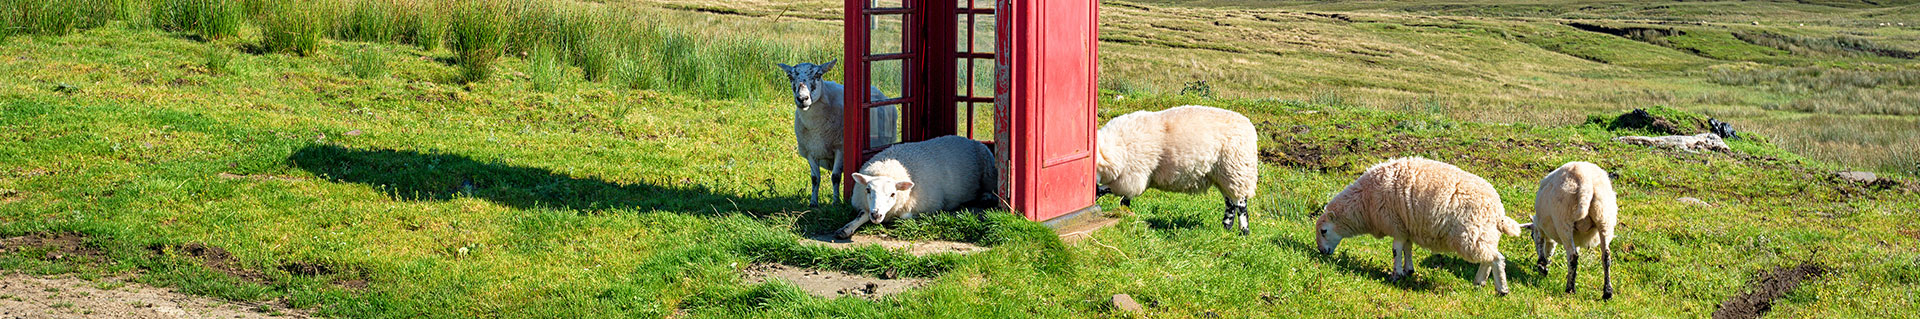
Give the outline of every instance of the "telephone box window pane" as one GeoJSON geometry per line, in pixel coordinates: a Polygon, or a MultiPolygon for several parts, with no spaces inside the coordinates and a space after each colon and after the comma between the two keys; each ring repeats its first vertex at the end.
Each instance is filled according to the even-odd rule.
{"type": "Polygon", "coordinates": [[[890,105],[868,109],[868,147],[877,147],[891,144],[899,143],[903,135],[899,105],[890,105]]]}
{"type": "Polygon", "coordinates": [[[974,15],[973,22],[973,32],[972,47],[968,48],[970,52],[987,53],[994,53],[996,27],[995,22],[996,16],[983,14],[982,15],[974,15]]]}
{"type": "Polygon", "coordinates": [[[905,95],[903,83],[904,75],[903,60],[885,60],[881,61],[871,61],[868,76],[872,87],[879,90],[888,98],[897,98],[905,95]]]}
{"type": "Polygon", "coordinates": [[[869,0],[869,8],[900,8],[905,7],[904,0],[869,0]]]}
{"type": "Polygon", "coordinates": [[[972,59],[974,67],[971,71],[972,73],[973,96],[980,97],[993,97],[995,89],[994,77],[995,61],[992,59],[972,59]]]}
{"type": "Polygon", "coordinates": [[[873,16],[869,29],[869,53],[874,54],[902,53],[904,39],[905,20],[903,15],[880,15],[873,16]]]}

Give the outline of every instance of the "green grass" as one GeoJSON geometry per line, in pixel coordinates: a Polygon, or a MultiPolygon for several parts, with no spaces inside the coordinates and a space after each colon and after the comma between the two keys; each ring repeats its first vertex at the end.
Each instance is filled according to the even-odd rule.
{"type": "Polygon", "coordinates": [[[125,19],[131,14],[133,2],[126,0],[74,0],[66,1],[44,0],[0,0],[0,38],[18,34],[64,35],[77,30],[86,29],[103,25],[112,20],[125,19]]]}
{"type": "Polygon", "coordinates": [[[261,27],[262,39],[260,45],[265,51],[290,53],[304,56],[314,54],[323,35],[331,28],[322,11],[312,10],[313,7],[328,4],[320,1],[271,1],[266,4],[258,21],[261,27]]]}
{"type": "Polygon", "coordinates": [[[499,59],[505,49],[507,21],[503,17],[504,10],[500,4],[487,1],[460,2],[455,8],[450,23],[451,42],[449,47],[456,55],[455,61],[461,68],[460,82],[472,82],[484,80],[492,75],[495,62],[499,59]]]}
{"type": "Polygon", "coordinates": [[[152,0],[148,5],[151,11],[148,16],[151,25],[167,31],[188,32],[209,39],[217,39],[237,37],[245,21],[245,9],[240,1],[205,0],[152,0]]]}
{"type": "MultiPolygon", "coordinates": [[[[569,25],[531,44],[516,44],[516,25],[515,5],[446,18],[452,39],[499,32],[498,49],[530,45],[528,54],[496,54],[486,80],[463,83],[462,54],[492,42],[452,40],[444,50],[406,39],[319,40],[310,55],[239,54],[231,41],[199,41],[129,24],[88,29],[70,35],[13,37],[0,42],[0,57],[30,57],[34,63],[0,63],[0,175],[0,235],[75,231],[107,256],[103,263],[49,262],[29,251],[0,252],[0,268],[34,274],[130,274],[138,282],[234,300],[283,303],[330,317],[1129,317],[1104,304],[1111,294],[1128,293],[1149,306],[1147,317],[1578,317],[1705,317],[1764,270],[1811,260],[1836,269],[1779,300],[1775,317],[1898,317],[1919,306],[1920,255],[1912,251],[1920,202],[1911,188],[1876,189],[1830,181],[1828,173],[1859,166],[1827,159],[1912,148],[1911,117],[1809,113],[1746,105],[1751,102],[1792,102],[1804,93],[1785,87],[1898,89],[1899,66],[1864,60],[1822,60],[1858,75],[1739,73],[1719,84],[1712,72],[1596,62],[1531,43],[1576,28],[1505,20],[1356,15],[1352,24],[1306,14],[1110,6],[1103,35],[1140,41],[1103,44],[1103,71],[1101,103],[1099,117],[1186,104],[1214,105],[1242,112],[1259,124],[1264,159],[1251,236],[1237,236],[1211,226],[1221,204],[1217,194],[1150,193],[1122,209],[1112,197],[1099,202],[1122,221],[1081,242],[1063,243],[1039,225],[1002,212],[942,215],[862,230],[902,238],[968,241],[994,248],[981,254],[917,256],[871,247],[840,251],[798,244],[801,237],[834,229],[852,215],[843,207],[806,208],[804,166],[794,156],[789,103],[772,62],[823,61],[835,55],[831,22],[652,11],[615,4],[555,8],[552,14],[608,23],[569,25]],[[1355,237],[1331,257],[1310,250],[1312,211],[1370,164],[1392,157],[1418,155],[1448,161],[1488,178],[1504,196],[1509,217],[1525,222],[1538,178],[1565,161],[1591,160],[1618,173],[1624,227],[1616,246],[1615,301],[1598,302],[1598,271],[1585,267],[1577,295],[1560,293],[1565,263],[1544,274],[1523,267],[1532,249],[1522,237],[1502,240],[1515,294],[1501,298],[1469,282],[1473,265],[1418,249],[1419,275],[1405,282],[1385,282],[1389,241],[1355,237]],[[1649,105],[1665,116],[1743,118],[1738,128],[1761,133],[1731,144],[1740,152],[1696,154],[1643,149],[1609,141],[1620,133],[1581,120],[1649,105]],[[748,284],[738,271],[760,261],[875,275],[889,270],[930,280],[927,286],[881,300],[814,298],[786,284],[748,284]],[[169,247],[188,242],[222,247],[263,281],[232,276],[169,247]],[[1194,80],[1207,80],[1218,100],[1175,94],[1194,80]],[[305,276],[282,269],[293,262],[329,265],[338,272],[305,276]],[[1242,35],[1257,42],[1226,49],[1169,45],[1216,42],[1242,35]],[[1153,22],[1195,17],[1223,23],[1169,25],[1191,31],[1151,29],[1153,22]],[[1773,134],[1776,127],[1827,128],[1802,134],[1773,134]],[[1685,206],[1678,197],[1697,197],[1713,207],[1685,206]],[[595,39],[568,35],[610,29],[595,39]],[[366,280],[364,290],[338,284],[366,280]]],[[[1750,61],[1725,62],[1631,39],[1595,33],[1564,36],[1572,50],[1619,50],[1736,70],[1776,70],[1750,61]]],[[[1911,155],[1873,163],[1911,186],[1911,155]]],[[[257,25],[241,27],[241,40],[260,35],[257,25]]]]}

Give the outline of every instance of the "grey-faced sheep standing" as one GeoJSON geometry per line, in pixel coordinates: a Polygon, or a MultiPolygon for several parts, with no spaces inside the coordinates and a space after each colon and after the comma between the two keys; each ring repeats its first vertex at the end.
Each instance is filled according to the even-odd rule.
{"type": "Polygon", "coordinates": [[[969,201],[992,198],[991,192],[997,183],[992,154],[983,143],[959,136],[944,136],[925,141],[897,144],[882,151],[869,160],[853,177],[852,204],[858,215],[835,234],[840,238],[850,238],[859,227],[869,222],[880,223],[893,216],[899,219],[912,219],[918,214],[953,209],[969,201]]]}
{"type": "MultiPolygon", "coordinates": [[[[819,65],[807,63],[791,66],[784,64],[778,64],[787,74],[792,86],[796,108],[794,112],[794,127],[798,154],[810,164],[809,172],[812,178],[810,205],[817,206],[819,201],[820,171],[824,169],[829,170],[833,187],[834,198],[839,198],[840,192],[842,165],[841,156],[844,140],[843,129],[844,87],[837,83],[821,79],[838,60],[819,65]]],[[[896,137],[897,109],[891,105],[870,110],[869,137],[870,145],[882,145],[894,143],[896,137]]],[[[885,95],[877,89],[870,88],[869,101],[885,100],[885,95]]]]}
{"type": "Polygon", "coordinates": [[[1250,120],[1236,112],[1212,107],[1188,105],[1157,111],[1139,111],[1114,118],[1098,130],[1097,167],[1098,180],[1103,190],[1123,197],[1121,205],[1130,205],[1130,200],[1150,188],[1175,192],[1198,193],[1215,187],[1222,193],[1226,206],[1222,222],[1224,228],[1231,230],[1237,220],[1241,234],[1248,234],[1247,217],[1247,202],[1255,195],[1258,176],[1258,161],[1257,134],[1250,120]]]}
{"type": "Polygon", "coordinates": [[[1538,258],[1537,263],[1538,270],[1545,272],[1556,242],[1567,250],[1568,269],[1566,292],[1574,293],[1580,248],[1601,248],[1601,259],[1603,270],[1603,300],[1612,297],[1610,243],[1614,237],[1617,220],[1616,196],[1608,172],[1589,162],[1570,162],[1553,171],[1542,180],[1536,198],[1533,221],[1521,227],[1531,230],[1538,258]]]}
{"type": "Polygon", "coordinates": [[[1416,157],[1394,159],[1371,167],[1326,204],[1316,223],[1316,240],[1321,254],[1332,254],[1343,238],[1361,235],[1393,238],[1394,270],[1390,280],[1397,280],[1414,273],[1410,243],[1441,253],[1453,254],[1480,266],[1473,283],[1481,286],[1491,274],[1498,294],[1507,295],[1505,259],[1497,247],[1502,235],[1520,236],[1519,224],[1507,217],[1495,188],[1484,179],[1446,163],[1416,157]]]}

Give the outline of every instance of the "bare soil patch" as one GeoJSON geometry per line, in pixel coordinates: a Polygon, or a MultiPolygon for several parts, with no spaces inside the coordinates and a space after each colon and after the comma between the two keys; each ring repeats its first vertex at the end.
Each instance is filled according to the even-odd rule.
{"type": "Polygon", "coordinates": [[[1783,296],[1798,286],[1804,280],[1822,276],[1830,270],[1821,265],[1810,263],[1803,263],[1796,266],[1779,268],[1761,276],[1749,286],[1750,292],[1732,297],[1721,304],[1719,308],[1711,317],[1715,319],[1759,318],[1770,310],[1774,300],[1783,296]]]}
{"type": "Polygon", "coordinates": [[[16,252],[41,253],[40,258],[47,261],[76,260],[88,263],[100,262],[105,260],[105,253],[85,244],[86,236],[73,233],[36,233],[27,235],[0,239],[0,252],[16,252]]]}
{"type": "Polygon", "coordinates": [[[801,239],[802,244],[824,245],[835,248],[844,249],[869,245],[877,245],[890,250],[904,250],[908,253],[915,256],[923,256],[941,253],[947,253],[966,254],[988,250],[988,248],[978,246],[970,243],[946,241],[910,241],[866,235],[856,235],[849,239],[838,239],[829,234],[823,234],[801,239]]]}
{"type": "Polygon", "coordinates": [[[42,277],[8,273],[0,276],[0,318],[108,318],[123,319],[198,318],[309,318],[305,311],[286,309],[265,303],[256,304],[228,302],[206,297],[190,295],[135,283],[125,283],[123,278],[108,278],[92,281],[69,277],[42,277]]]}
{"type": "Polygon", "coordinates": [[[263,273],[242,267],[231,253],[220,247],[198,243],[188,243],[176,246],[170,245],[161,245],[148,248],[157,254],[164,255],[171,252],[199,260],[202,265],[209,268],[247,281],[258,283],[269,283],[269,278],[263,273]]]}
{"type": "Polygon", "coordinates": [[[23,193],[19,191],[11,189],[0,189],[0,203],[11,203],[19,201],[25,197],[23,193]]]}
{"type": "Polygon", "coordinates": [[[272,180],[283,181],[301,181],[306,179],[304,178],[290,176],[268,175],[242,175],[222,172],[217,174],[216,176],[224,179],[264,181],[272,180]]]}
{"type": "Polygon", "coordinates": [[[752,265],[743,270],[745,279],[751,283],[763,283],[776,281],[785,282],[798,287],[812,295],[827,298],[836,298],[850,296],[866,298],[878,298],[907,291],[924,285],[929,280],[917,278],[891,278],[885,279],[830,270],[821,270],[790,266],[782,264],[769,263],[752,265]]]}

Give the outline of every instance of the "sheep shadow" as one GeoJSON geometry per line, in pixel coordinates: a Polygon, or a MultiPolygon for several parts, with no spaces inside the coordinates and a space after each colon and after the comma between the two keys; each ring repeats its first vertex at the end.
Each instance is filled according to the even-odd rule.
{"type": "MultiPolygon", "coordinates": [[[[1434,253],[1420,249],[1414,249],[1414,255],[1425,253],[1428,255],[1418,262],[1418,267],[1425,269],[1436,269],[1448,272],[1470,282],[1476,277],[1480,265],[1463,260],[1456,256],[1434,253]]],[[[1517,285],[1538,286],[1542,277],[1531,266],[1532,260],[1517,260],[1509,256],[1505,264],[1509,285],[1517,285]]],[[[1487,285],[1491,285],[1492,278],[1489,278],[1487,285]]]]}
{"type": "Polygon", "coordinates": [[[1321,255],[1315,244],[1309,244],[1285,237],[1276,237],[1270,242],[1282,247],[1306,252],[1315,259],[1327,262],[1337,267],[1336,269],[1351,275],[1366,277],[1373,280],[1384,282],[1397,287],[1408,290],[1430,290],[1434,287],[1434,283],[1418,275],[1390,282],[1388,276],[1390,264],[1378,265],[1362,260],[1354,258],[1348,254],[1336,252],[1332,255],[1321,255]]]}
{"type": "Polygon", "coordinates": [[[791,210],[805,201],[795,196],[774,196],[771,188],[757,196],[740,196],[716,191],[701,185],[686,183],[660,183],[645,181],[637,183],[616,183],[592,177],[569,176],[546,169],[480,161],[462,155],[424,153],[406,150],[354,149],[333,145],[317,144],[300,148],[286,159],[291,166],[308,171],[323,179],[335,182],[371,185],[395,199],[413,201],[443,201],[461,197],[482,199],[519,209],[546,208],[585,211],[600,211],[614,209],[634,209],[668,211],[705,216],[719,215],[724,211],[743,212],[755,216],[791,210]]]}

